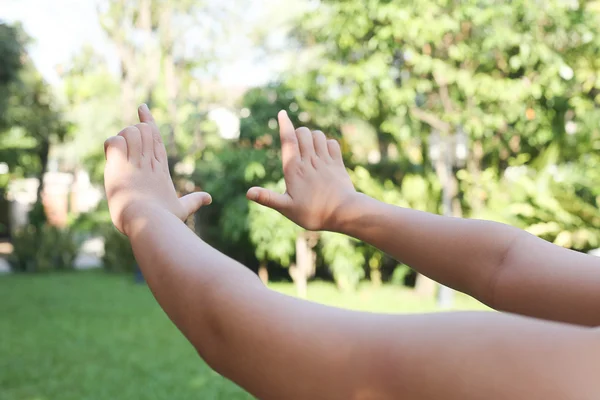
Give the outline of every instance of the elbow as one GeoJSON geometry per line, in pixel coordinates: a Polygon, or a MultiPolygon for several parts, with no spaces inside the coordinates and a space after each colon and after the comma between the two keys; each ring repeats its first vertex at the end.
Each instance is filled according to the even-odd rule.
{"type": "Polygon", "coordinates": [[[195,335],[190,341],[199,357],[213,370],[224,377],[231,379],[229,372],[231,368],[231,364],[234,360],[231,353],[231,344],[227,334],[224,333],[222,322],[212,321],[207,321],[207,326],[201,335],[195,335]]]}
{"type": "Polygon", "coordinates": [[[190,341],[201,358],[215,371],[226,378],[236,381],[236,377],[242,369],[247,367],[241,358],[251,353],[262,335],[258,326],[265,326],[259,322],[265,320],[265,306],[268,302],[265,296],[268,290],[260,280],[256,282],[245,282],[242,290],[234,290],[220,291],[210,298],[203,306],[204,317],[196,325],[196,333],[190,341]]]}
{"type": "Polygon", "coordinates": [[[510,271],[515,264],[515,258],[519,251],[520,246],[524,241],[526,233],[519,229],[510,227],[503,242],[505,244],[500,247],[496,255],[489,260],[490,264],[487,270],[487,277],[483,280],[484,284],[480,290],[481,294],[478,298],[485,304],[494,309],[500,309],[502,302],[499,294],[508,271],[510,271]]]}

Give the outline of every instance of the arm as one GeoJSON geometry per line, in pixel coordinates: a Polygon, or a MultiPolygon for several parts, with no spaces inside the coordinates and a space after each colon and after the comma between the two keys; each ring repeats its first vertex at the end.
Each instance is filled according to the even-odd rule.
{"type": "Polygon", "coordinates": [[[494,222],[443,217],[381,203],[362,195],[357,195],[356,199],[345,208],[340,231],[372,244],[435,280],[469,294],[496,309],[534,317],[590,326],[600,326],[600,259],[559,247],[516,228],[494,222]]]}
{"type": "Polygon", "coordinates": [[[166,155],[157,130],[147,110],[143,109],[139,113],[144,123],[126,129],[106,142],[105,184],[112,219],[117,228],[129,236],[137,259],[155,297],[172,320],[213,368],[262,399],[393,399],[401,397],[412,399],[445,398],[450,400],[523,398],[534,399],[562,398],[595,399],[600,389],[597,373],[600,363],[600,338],[596,330],[514,316],[488,313],[462,313],[416,316],[381,315],[340,310],[284,296],[269,290],[247,269],[204,243],[185,226],[182,220],[210,199],[205,193],[177,200],[166,165],[166,155]]]}
{"type": "Polygon", "coordinates": [[[381,203],[355,191],[344,167],[339,146],[335,141],[327,141],[321,132],[311,132],[305,128],[295,129],[285,114],[280,114],[282,150],[287,192],[282,195],[260,188],[251,188],[248,193],[249,198],[278,211],[308,229],[337,231],[370,243],[429,277],[468,294],[497,309],[540,318],[592,326],[600,326],[600,259],[558,247],[516,228],[493,222],[443,217],[381,203]],[[324,162],[327,150],[331,153],[330,161],[324,162]],[[302,160],[313,160],[309,168],[302,160]]]}

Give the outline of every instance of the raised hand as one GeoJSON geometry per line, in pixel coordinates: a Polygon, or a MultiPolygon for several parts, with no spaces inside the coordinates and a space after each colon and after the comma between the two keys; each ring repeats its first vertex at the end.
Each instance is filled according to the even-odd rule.
{"type": "Polygon", "coordinates": [[[184,220],[197,210],[203,205],[210,204],[211,198],[208,193],[201,192],[193,193],[178,199],[169,171],[166,150],[157,126],[147,106],[142,104],[138,110],[140,123],[123,129],[118,135],[108,138],[104,145],[106,159],[105,172],[105,186],[111,218],[115,226],[123,233],[128,234],[129,227],[132,221],[141,218],[150,218],[153,213],[159,210],[165,210],[184,220]]]}
{"type": "Polygon", "coordinates": [[[282,160],[286,186],[286,191],[283,195],[260,187],[254,187],[248,190],[247,195],[248,199],[276,210],[307,230],[335,230],[339,219],[339,212],[344,205],[351,201],[356,192],[343,163],[341,151],[338,141],[328,140],[321,131],[311,131],[307,128],[303,127],[295,129],[286,112],[282,110],[278,115],[282,148],[282,160]]]}

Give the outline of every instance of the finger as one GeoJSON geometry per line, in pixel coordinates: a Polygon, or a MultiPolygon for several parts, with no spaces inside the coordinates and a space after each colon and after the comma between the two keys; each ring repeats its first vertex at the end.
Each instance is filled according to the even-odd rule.
{"type": "Polygon", "coordinates": [[[307,159],[314,155],[315,155],[315,151],[313,141],[313,136],[310,130],[304,126],[300,128],[296,129],[296,135],[298,139],[301,157],[303,159],[307,159]]]}
{"type": "Polygon", "coordinates": [[[118,135],[122,137],[126,140],[128,153],[128,158],[130,162],[139,162],[141,158],[142,148],[142,141],[141,134],[138,128],[134,126],[129,126],[121,131],[118,135]]]}
{"type": "Polygon", "coordinates": [[[332,139],[328,139],[330,140],[327,140],[327,145],[329,153],[331,157],[332,158],[337,161],[342,161],[342,156],[341,149],[339,144],[336,140],[332,139]]]}
{"type": "Polygon", "coordinates": [[[294,127],[286,112],[282,110],[279,112],[278,116],[280,131],[280,135],[282,150],[282,162],[284,170],[287,170],[288,165],[293,162],[299,160],[300,154],[298,143],[294,127]]]}
{"type": "Polygon", "coordinates": [[[257,203],[262,205],[276,210],[280,212],[288,207],[291,203],[291,199],[289,195],[276,193],[270,190],[258,187],[253,187],[248,190],[247,194],[247,198],[257,203]]]}
{"type": "Polygon", "coordinates": [[[331,158],[329,153],[327,144],[327,140],[323,132],[318,130],[312,132],[313,138],[314,147],[317,155],[321,158],[326,159],[331,158]]]}
{"type": "Polygon", "coordinates": [[[159,130],[155,120],[148,107],[146,104],[142,104],[138,109],[138,114],[140,122],[145,123],[151,128],[152,135],[154,142],[154,155],[156,159],[168,169],[167,156],[166,149],[159,130]]]}
{"type": "Polygon", "coordinates": [[[152,124],[156,125],[155,121],[147,105],[147,104],[144,103],[138,107],[138,115],[140,122],[145,123],[152,124]]]}
{"type": "Polygon", "coordinates": [[[205,205],[209,205],[212,201],[212,197],[208,193],[204,192],[196,192],[184,196],[179,199],[186,213],[186,218],[193,214],[200,208],[205,205]]]}
{"type": "Polygon", "coordinates": [[[120,136],[113,136],[104,141],[104,147],[105,157],[107,161],[120,160],[127,161],[127,144],[124,138],[120,136]]]}
{"type": "Polygon", "coordinates": [[[154,158],[154,142],[151,127],[146,123],[139,123],[141,124],[136,124],[136,126],[140,132],[141,136],[142,144],[142,153],[144,161],[149,162],[154,158]]]}

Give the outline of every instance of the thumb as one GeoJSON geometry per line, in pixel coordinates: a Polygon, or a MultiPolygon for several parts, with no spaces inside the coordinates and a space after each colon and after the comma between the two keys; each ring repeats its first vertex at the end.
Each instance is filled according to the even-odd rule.
{"type": "Polygon", "coordinates": [[[179,200],[185,211],[187,217],[194,213],[200,208],[205,205],[209,205],[212,201],[210,194],[203,192],[197,192],[182,196],[179,200]]]}
{"type": "Polygon", "coordinates": [[[257,203],[262,205],[276,210],[281,212],[284,208],[288,207],[291,203],[291,197],[287,194],[280,194],[264,188],[258,187],[253,187],[248,190],[247,194],[247,198],[257,203]]]}

